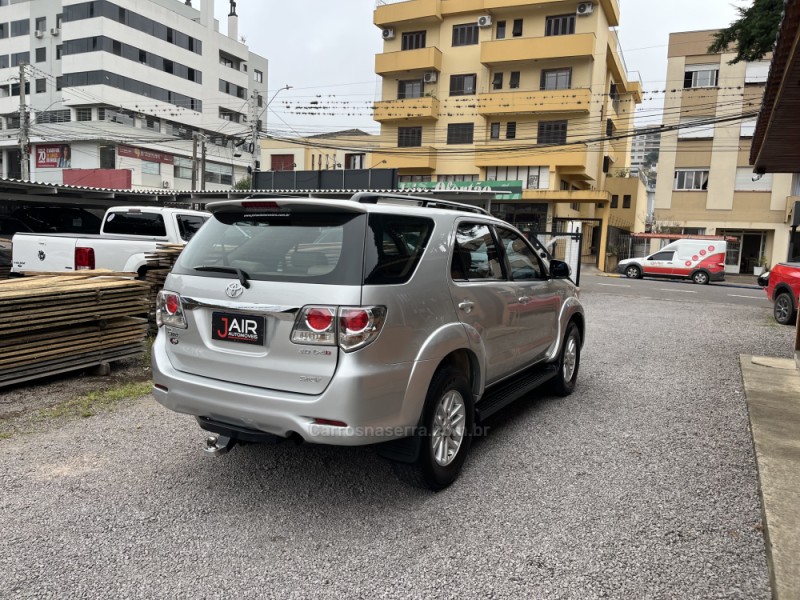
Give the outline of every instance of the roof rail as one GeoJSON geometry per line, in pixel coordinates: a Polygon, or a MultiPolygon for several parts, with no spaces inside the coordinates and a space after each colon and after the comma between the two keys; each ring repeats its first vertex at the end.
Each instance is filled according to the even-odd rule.
{"type": "Polygon", "coordinates": [[[398,200],[412,202],[420,206],[427,207],[438,207],[486,215],[490,215],[490,213],[482,208],[461,203],[428,197],[421,197],[408,195],[394,194],[388,194],[369,192],[358,192],[353,195],[351,200],[355,202],[372,204],[376,204],[382,199],[398,200]]]}

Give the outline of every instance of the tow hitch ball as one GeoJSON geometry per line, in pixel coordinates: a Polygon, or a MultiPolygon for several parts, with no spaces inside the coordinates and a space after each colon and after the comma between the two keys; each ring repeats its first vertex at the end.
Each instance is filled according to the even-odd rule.
{"type": "Polygon", "coordinates": [[[207,438],[203,450],[206,454],[213,456],[219,456],[228,453],[236,444],[236,440],[226,436],[219,435],[219,436],[214,435],[207,438]]]}

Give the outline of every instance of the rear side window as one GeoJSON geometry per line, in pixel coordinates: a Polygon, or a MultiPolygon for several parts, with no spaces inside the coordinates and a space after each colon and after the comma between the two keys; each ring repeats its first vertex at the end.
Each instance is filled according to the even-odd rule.
{"type": "Polygon", "coordinates": [[[456,241],[451,266],[451,275],[454,280],[495,280],[503,278],[503,274],[501,264],[495,243],[490,229],[486,224],[472,223],[459,223],[456,235],[456,241]]]}
{"type": "Polygon", "coordinates": [[[181,239],[188,242],[205,222],[208,218],[193,215],[178,214],[176,218],[181,239]]]}
{"type": "Polygon", "coordinates": [[[167,235],[165,223],[162,215],[158,213],[111,212],[107,215],[103,229],[104,233],[122,235],[138,235],[152,237],[163,237],[167,235]]]}
{"type": "Polygon", "coordinates": [[[339,212],[313,212],[301,209],[245,209],[233,207],[229,210],[219,211],[198,231],[182,253],[172,272],[209,277],[225,277],[230,278],[230,274],[199,270],[198,267],[219,267],[241,269],[250,279],[265,281],[283,281],[343,285],[361,285],[365,224],[366,216],[361,213],[339,212]]]}
{"type": "Polygon", "coordinates": [[[434,227],[433,221],[427,218],[384,214],[371,214],[369,220],[369,229],[365,247],[364,265],[365,285],[394,284],[402,284],[409,280],[421,258],[427,245],[434,227]]]}

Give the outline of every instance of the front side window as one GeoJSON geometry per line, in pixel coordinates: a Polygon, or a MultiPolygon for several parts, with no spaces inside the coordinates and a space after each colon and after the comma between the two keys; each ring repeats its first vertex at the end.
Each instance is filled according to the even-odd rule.
{"type": "Polygon", "coordinates": [[[477,74],[463,74],[461,75],[452,75],[450,81],[450,96],[461,95],[472,95],[476,93],[477,74]]]}
{"type": "Polygon", "coordinates": [[[537,144],[543,144],[562,145],[566,143],[567,137],[567,121],[551,121],[547,122],[539,122],[538,127],[538,133],[537,144]]]}
{"type": "Polygon", "coordinates": [[[544,271],[540,262],[534,251],[522,237],[515,232],[504,228],[498,228],[497,230],[499,241],[505,251],[509,273],[512,280],[519,281],[538,279],[543,278],[544,271]]]}
{"type": "Polygon", "coordinates": [[[448,124],[447,141],[447,145],[456,144],[469,144],[473,143],[474,129],[474,123],[454,123],[448,124]]]}
{"type": "Polygon", "coordinates": [[[421,142],[422,132],[422,127],[398,127],[398,147],[419,147],[423,144],[421,142]]]}
{"type": "Polygon", "coordinates": [[[423,88],[424,84],[422,79],[416,79],[414,80],[402,80],[398,82],[398,99],[421,98],[423,95],[423,88]]]}
{"type": "Polygon", "coordinates": [[[426,46],[426,31],[417,31],[413,32],[407,32],[402,34],[401,49],[404,51],[425,48],[426,46]]]}
{"type": "Polygon", "coordinates": [[[569,35],[575,33],[575,24],[576,14],[566,15],[550,17],[546,18],[545,36],[569,35]]]}
{"type": "Polygon", "coordinates": [[[571,80],[572,68],[565,68],[563,69],[559,69],[543,70],[541,77],[541,90],[551,90],[570,89],[571,85],[571,80]]]}
{"type": "Polygon", "coordinates": [[[708,189],[709,170],[676,170],[674,180],[674,185],[673,189],[677,191],[703,191],[708,189]]]}
{"type": "Polygon", "coordinates": [[[654,261],[672,261],[674,256],[674,251],[663,251],[650,256],[647,260],[654,261]]]}
{"type": "Polygon", "coordinates": [[[478,32],[479,32],[477,23],[454,25],[453,27],[452,46],[459,46],[474,45],[478,44],[478,32]]]}
{"type": "Polygon", "coordinates": [[[456,240],[451,261],[451,276],[454,281],[493,280],[503,279],[503,273],[497,249],[490,229],[487,225],[478,223],[459,223],[456,233],[456,240]]]}

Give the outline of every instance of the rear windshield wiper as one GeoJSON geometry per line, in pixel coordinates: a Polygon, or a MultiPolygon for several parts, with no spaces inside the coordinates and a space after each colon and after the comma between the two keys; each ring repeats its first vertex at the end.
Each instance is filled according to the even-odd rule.
{"type": "Polygon", "coordinates": [[[238,277],[240,282],[244,288],[249,289],[250,285],[249,280],[250,278],[248,274],[241,269],[236,267],[205,266],[198,266],[193,268],[194,270],[199,271],[211,272],[228,273],[236,274],[238,277]]]}

